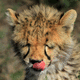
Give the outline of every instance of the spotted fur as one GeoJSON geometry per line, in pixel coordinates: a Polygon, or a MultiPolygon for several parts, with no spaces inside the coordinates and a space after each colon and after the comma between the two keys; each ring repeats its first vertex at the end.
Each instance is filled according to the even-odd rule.
{"type": "Polygon", "coordinates": [[[77,48],[76,49],[76,45],[72,37],[71,38],[71,33],[73,29],[75,20],[76,20],[77,14],[75,10],[72,10],[74,9],[67,11],[63,16],[63,13],[58,11],[59,10],[52,8],[54,7],[45,6],[41,4],[40,6],[37,5],[32,7],[31,9],[27,9],[23,11],[25,12],[19,13],[18,13],[12,10],[13,9],[8,9],[9,13],[9,14],[7,13],[9,19],[8,20],[9,24],[15,27],[14,28],[12,35],[12,40],[13,46],[16,52],[20,55],[21,59],[25,62],[27,68],[26,69],[26,75],[25,80],[78,80],[77,75],[77,74],[80,69],[80,52],[77,46],[77,48]],[[30,62],[30,58],[31,60],[42,61],[42,60],[45,62],[46,66],[45,70],[39,72],[32,69],[32,65],[34,65],[30,62]]]}

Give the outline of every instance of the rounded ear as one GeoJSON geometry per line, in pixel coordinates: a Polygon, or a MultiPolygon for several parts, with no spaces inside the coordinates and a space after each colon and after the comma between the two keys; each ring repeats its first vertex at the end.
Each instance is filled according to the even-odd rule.
{"type": "Polygon", "coordinates": [[[8,18],[9,16],[13,24],[18,23],[18,18],[19,14],[17,13],[15,13],[17,12],[13,10],[9,8],[7,9],[9,13],[7,14],[8,16],[8,18]]]}
{"type": "Polygon", "coordinates": [[[77,12],[75,10],[71,9],[72,10],[67,11],[60,20],[60,26],[61,24],[63,29],[64,27],[65,32],[70,34],[72,31],[74,26],[74,22],[75,22],[77,16],[77,12]]]}
{"type": "Polygon", "coordinates": [[[67,11],[61,19],[60,22],[61,25],[63,25],[67,26],[68,24],[68,26],[74,24],[75,21],[77,16],[77,12],[75,10],[71,9],[72,10],[67,11]]]}

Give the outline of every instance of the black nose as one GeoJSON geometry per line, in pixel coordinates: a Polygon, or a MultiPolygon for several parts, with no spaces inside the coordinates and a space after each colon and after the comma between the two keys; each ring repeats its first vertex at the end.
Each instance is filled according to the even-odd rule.
{"type": "Polygon", "coordinates": [[[32,64],[41,62],[42,60],[41,61],[39,60],[30,59],[30,61],[32,64]]]}

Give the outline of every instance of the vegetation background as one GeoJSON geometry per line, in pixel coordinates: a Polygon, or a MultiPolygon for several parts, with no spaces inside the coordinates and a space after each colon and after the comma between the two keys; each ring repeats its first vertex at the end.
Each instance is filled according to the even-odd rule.
{"type": "MultiPolygon", "coordinates": [[[[74,31],[72,33],[78,41],[80,44],[80,1],[78,0],[0,0],[0,80],[24,80],[25,74],[24,66],[23,66],[21,62],[18,58],[17,55],[15,58],[15,54],[12,47],[11,48],[10,39],[11,34],[10,27],[7,22],[5,13],[7,10],[7,8],[13,8],[11,9],[18,11],[16,12],[20,12],[27,8],[31,7],[29,6],[33,6],[33,5],[42,3],[48,5],[53,6],[59,10],[61,11],[65,11],[64,12],[68,10],[73,8],[74,9],[77,11],[78,15],[77,19],[75,23],[74,31]]],[[[78,77],[79,79],[80,77],[80,72],[78,77]]]]}

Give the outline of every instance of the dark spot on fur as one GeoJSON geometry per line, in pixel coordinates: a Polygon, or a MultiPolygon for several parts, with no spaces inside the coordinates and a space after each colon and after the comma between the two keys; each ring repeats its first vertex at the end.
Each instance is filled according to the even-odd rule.
{"type": "Polygon", "coordinates": [[[37,17],[37,20],[41,19],[39,18],[41,17],[37,17]]]}
{"type": "Polygon", "coordinates": [[[39,25],[35,26],[41,28],[41,26],[39,25]]]}
{"type": "Polygon", "coordinates": [[[41,28],[40,24],[39,27],[41,28]]]}
{"type": "Polygon", "coordinates": [[[28,20],[26,17],[25,20],[28,20]]]}
{"type": "Polygon", "coordinates": [[[52,26],[49,26],[50,29],[52,26]]]}
{"type": "Polygon", "coordinates": [[[35,30],[32,31],[32,32],[33,33],[35,30]]]}
{"type": "Polygon", "coordinates": [[[43,18],[43,16],[41,12],[39,12],[36,19],[37,19],[37,21],[43,18]]]}
{"type": "Polygon", "coordinates": [[[17,21],[15,21],[16,24],[21,24],[17,21]]]}
{"type": "Polygon", "coordinates": [[[47,21],[50,22],[50,20],[47,21]]]}
{"type": "Polygon", "coordinates": [[[48,25],[48,21],[46,24],[46,28],[48,25]]]}
{"type": "Polygon", "coordinates": [[[15,13],[16,18],[18,19],[19,13],[15,13]]]}
{"type": "Polygon", "coordinates": [[[58,73],[57,69],[56,72],[57,73],[58,73]]]}
{"type": "Polygon", "coordinates": [[[49,24],[51,25],[53,23],[50,22],[49,24]]]}
{"type": "Polygon", "coordinates": [[[37,21],[35,21],[34,25],[36,25],[37,21]]]}
{"type": "Polygon", "coordinates": [[[28,19],[26,18],[25,19],[28,23],[28,19]]]}
{"type": "Polygon", "coordinates": [[[59,49],[62,50],[61,46],[59,46],[59,49]]]}
{"type": "Polygon", "coordinates": [[[54,25],[56,23],[56,19],[53,23],[54,25]]]}
{"type": "Polygon", "coordinates": [[[27,41],[28,43],[28,39],[27,37],[27,41]]]}
{"type": "Polygon", "coordinates": [[[69,61],[73,61],[74,59],[75,58],[70,58],[69,61]]]}
{"type": "Polygon", "coordinates": [[[46,39],[46,43],[48,40],[49,39],[46,39]]]}
{"type": "Polygon", "coordinates": [[[42,13],[40,12],[39,11],[38,16],[43,17],[42,13]]]}
{"type": "Polygon", "coordinates": [[[49,34],[49,32],[46,32],[45,36],[49,34]]]}
{"type": "Polygon", "coordinates": [[[66,70],[62,69],[63,72],[66,72],[64,71],[66,70]]]}
{"type": "Polygon", "coordinates": [[[28,34],[30,34],[30,31],[28,31],[28,34]]]}
{"type": "Polygon", "coordinates": [[[31,27],[31,22],[30,25],[31,27]]]}
{"type": "Polygon", "coordinates": [[[54,16],[56,15],[55,13],[54,16]]]}
{"type": "Polygon", "coordinates": [[[22,24],[23,23],[25,22],[21,20],[22,24]]]}

